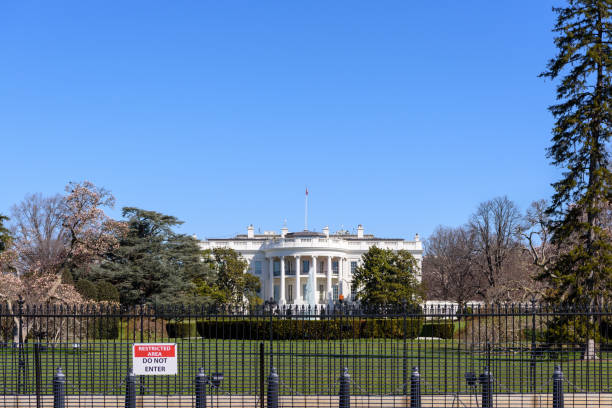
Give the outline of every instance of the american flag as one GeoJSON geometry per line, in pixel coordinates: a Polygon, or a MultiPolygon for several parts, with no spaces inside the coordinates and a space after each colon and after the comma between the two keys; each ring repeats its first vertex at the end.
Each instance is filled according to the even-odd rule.
{"type": "Polygon", "coordinates": [[[306,196],[308,195],[308,191],[307,187],[305,192],[306,196]]]}

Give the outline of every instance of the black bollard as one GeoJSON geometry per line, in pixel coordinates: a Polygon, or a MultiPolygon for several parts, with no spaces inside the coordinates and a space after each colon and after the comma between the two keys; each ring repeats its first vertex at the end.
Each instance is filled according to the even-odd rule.
{"type": "Polygon", "coordinates": [[[493,408],[493,393],[492,380],[492,376],[489,371],[489,367],[485,367],[484,373],[480,375],[479,380],[482,387],[482,408],[493,408]]]}
{"type": "Polygon", "coordinates": [[[53,378],[53,396],[54,400],[53,405],[54,408],[65,408],[66,386],[66,377],[62,370],[59,366],[53,378]]]}
{"type": "Polygon", "coordinates": [[[125,408],[136,408],[136,378],[131,367],[126,378],[126,385],[125,404],[125,408]]]}
{"type": "Polygon", "coordinates": [[[278,408],[279,398],[279,377],[274,367],[272,367],[270,374],[268,378],[267,403],[267,408],[278,408]]]}
{"type": "Polygon", "coordinates": [[[206,386],[208,383],[208,377],[204,372],[204,368],[200,368],[195,378],[195,408],[206,408],[206,386]]]}
{"type": "Polygon", "coordinates": [[[564,408],[563,380],[563,374],[559,365],[555,366],[552,378],[553,378],[553,408],[564,408]]]}
{"type": "Polygon", "coordinates": [[[341,374],[340,378],[339,401],[339,408],[350,408],[350,387],[351,377],[348,371],[348,367],[344,367],[341,374]]]}
{"type": "Polygon", "coordinates": [[[421,395],[420,378],[420,374],[417,367],[415,366],[412,371],[411,378],[411,385],[410,404],[410,408],[421,408],[421,395]]]}

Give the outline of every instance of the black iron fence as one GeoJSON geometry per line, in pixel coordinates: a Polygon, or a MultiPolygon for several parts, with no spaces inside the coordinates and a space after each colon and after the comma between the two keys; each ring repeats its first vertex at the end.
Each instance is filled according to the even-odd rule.
{"type": "Polygon", "coordinates": [[[0,407],[85,406],[226,406],[251,407],[298,406],[525,407],[553,406],[580,407],[612,407],[612,308],[557,308],[536,304],[475,306],[458,310],[439,308],[357,308],[341,305],[312,308],[267,306],[258,309],[175,307],[147,307],[123,308],[108,306],[65,307],[52,305],[34,306],[17,302],[0,308],[0,407]],[[176,343],[178,368],[176,375],[136,375],[132,374],[132,345],[136,343],[176,343]]]}

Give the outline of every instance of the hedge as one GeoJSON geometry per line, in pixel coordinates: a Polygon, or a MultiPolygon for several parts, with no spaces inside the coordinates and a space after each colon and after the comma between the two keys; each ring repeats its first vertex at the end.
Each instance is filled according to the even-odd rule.
{"type": "Polygon", "coordinates": [[[183,338],[196,337],[197,335],[195,324],[194,322],[170,322],[166,324],[166,332],[170,338],[183,338]]]}
{"type": "Polygon", "coordinates": [[[119,335],[119,318],[111,317],[100,317],[90,320],[88,323],[87,333],[89,338],[94,339],[107,340],[112,339],[116,339],[119,335]]]}
{"type": "MultiPolygon", "coordinates": [[[[360,338],[393,338],[400,339],[404,337],[404,319],[354,319],[326,319],[316,320],[294,319],[272,320],[272,336],[274,340],[303,339],[315,339],[330,340],[360,338]]],[[[196,323],[197,332],[202,338],[266,340],[270,338],[270,321],[263,319],[259,320],[249,319],[234,319],[232,320],[201,320],[196,323]]],[[[407,318],[406,323],[406,337],[411,339],[418,337],[422,328],[423,320],[418,318],[407,318]]]]}
{"type": "Polygon", "coordinates": [[[446,339],[452,339],[454,334],[455,327],[454,322],[450,321],[428,321],[423,324],[420,336],[425,337],[432,337],[446,339]]]}

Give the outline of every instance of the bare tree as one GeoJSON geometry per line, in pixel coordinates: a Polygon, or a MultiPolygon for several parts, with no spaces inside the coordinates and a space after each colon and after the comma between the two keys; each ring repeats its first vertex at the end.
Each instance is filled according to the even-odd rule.
{"type": "Polygon", "coordinates": [[[62,224],[64,217],[64,198],[59,195],[44,197],[39,193],[26,196],[23,201],[12,208],[12,228],[14,239],[14,247],[16,255],[15,264],[17,272],[21,274],[28,272],[47,273],[57,273],[65,258],[67,251],[68,236],[62,224]]]}
{"type": "Polygon", "coordinates": [[[446,227],[438,227],[425,243],[425,255],[423,261],[423,281],[427,287],[428,297],[447,300],[452,300],[462,305],[469,301],[476,299],[479,286],[479,281],[475,268],[475,237],[470,229],[463,227],[454,228],[446,227]]]}
{"type": "Polygon", "coordinates": [[[521,215],[515,203],[505,196],[495,198],[480,204],[477,210],[472,216],[469,223],[470,232],[474,234],[475,250],[475,267],[484,279],[484,285],[477,290],[479,294],[488,300],[492,300],[492,293],[496,293],[496,289],[508,277],[510,262],[520,248],[519,238],[521,223],[521,215]]]}

